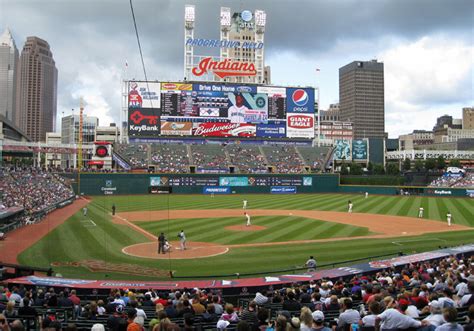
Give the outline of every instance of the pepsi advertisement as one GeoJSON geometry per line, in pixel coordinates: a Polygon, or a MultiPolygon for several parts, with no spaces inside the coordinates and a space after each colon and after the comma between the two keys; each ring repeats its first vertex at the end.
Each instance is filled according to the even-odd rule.
{"type": "Polygon", "coordinates": [[[275,138],[285,138],[286,136],[286,125],[284,124],[279,125],[277,124],[258,124],[256,128],[256,136],[258,137],[275,138]]]}
{"type": "Polygon", "coordinates": [[[287,95],[287,100],[286,104],[287,106],[286,113],[314,113],[315,111],[314,105],[315,101],[315,92],[313,88],[287,88],[286,97],[287,95]]]}

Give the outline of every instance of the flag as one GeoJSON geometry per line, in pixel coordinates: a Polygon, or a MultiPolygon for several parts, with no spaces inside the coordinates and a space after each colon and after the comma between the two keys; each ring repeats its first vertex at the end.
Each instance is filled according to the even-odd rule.
{"type": "Polygon", "coordinates": [[[315,69],[317,70],[315,71],[320,72],[320,69],[318,68],[315,69]]]}
{"type": "Polygon", "coordinates": [[[129,61],[125,60],[125,67],[128,68],[128,62],[129,61]]]}

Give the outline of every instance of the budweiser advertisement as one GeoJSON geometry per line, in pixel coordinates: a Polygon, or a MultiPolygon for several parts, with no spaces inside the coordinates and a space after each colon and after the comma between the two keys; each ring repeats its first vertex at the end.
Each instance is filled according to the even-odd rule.
{"type": "Polygon", "coordinates": [[[201,136],[208,137],[212,136],[219,137],[256,137],[256,126],[252,124],[244,123],[194,123],[195,127],[193,129],[193,136],[201,136]]]}
{"type": "Polygon", "coordinates": [[[191,122],[170,122],[162,121],[161,124],[161,135],[178,135],[182,136],[186,135],[187,136],[192,135],[192,132],[193,126],[191,122]]]}
{"type": "Polygon", "coordinates": [[[255,76],[256,74],[255,64],[251,62],[246,62],[229,59],[219,60],[215,60],[211,57],[206,57],[201,59],[197,66],[192,69],[193,75],[197,76],[201,76],[210,72],[211,72],[219,78],[223,78],[231,76],[255,76]]]}
{"type": "Polygon", "coordinates": [[[314,138],[315,133],[314,130],[315,121],[314,120],[314,114],[287,113],[287,128],[286,132],[288,138],[314,138]]]}

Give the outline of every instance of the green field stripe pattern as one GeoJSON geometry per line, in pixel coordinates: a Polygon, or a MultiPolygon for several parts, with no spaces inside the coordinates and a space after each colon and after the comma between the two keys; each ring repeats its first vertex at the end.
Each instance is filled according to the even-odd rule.
{"type": "Polygon", "coordinates": [[[157,236],[164,231],[170,240],[176,240],[178,232],[182,229],[184,229],[189,240],[201,242],[211,242],[229,245],[254,243],[277,242],[300,240],[309,240],[357,236],[364,236],[370,234],[369,230],[366,228],[336,223],[291,216],[257,216],[252,218],[252,224],[267,227],[263,230],[250,232],[242,231],[236,231],[224,229],[228,226],[242,226],[246,223],[243,217],[210,218],[186,219],[163,220],[155,222],[137,222],[136,224],[145,230],[157,236]]]}
{"type": "MultiPolygon", "coordinates": [[[[156,260],[133,257],[122,253],[122,247],[150,241],[145,236],[125,225],[116,224],[111,221],[110,211],[112,204],[116,205],[118,213],[128,211],[219,209],[242,209],[242,200],[248,200],[250,209],[321,210],[346,211],[348,200],[353,201],[355,213],[382,214],[416,217],[420,206],[425,209],[425,218],[446,222],[446,214],[448,210],[453,214],[453,223],[474,227],[474,199],[464,198],[442,198],[411,196],[379,196],[371,195],[366,200],[362,194],[345,195],[333,194],[263,195],[229,195],[212,197],[201,195],[102,196],[93,198],[86,218],[79,212],[21,254],[18,259],[22,264],[48,268],[54,262],[66,263],[93,259],[113,263],[123,263],[163,270],[174,270],[178,276],[207,275],[254,272],[263,270],[289,268],[303,264],[310,255],[314,255],[320,264],[335,262],[379,254],[403,252],[407,254],[431,250],[446,246],[474,243],[474,231],[450,231],[413,237],[378,239],[351,239],[307,244],[295,243],[263,247],[234,247],[226,254],[209,258],[186,260],[156,260]]],[[[170,240],[177,240],[177,233],[184,228],[190,240],[235,245],[242,243],[274,242],[359,236],[368,235],[368,229],[286,215],[276,216],[252,216],[252,224],[266,226],[266,230],[251,232],[228,231],[223,228],[229,225],[244,225],[245,217],[233,217],[219,218],[217,227],[215,218],[181,219],[152,222],[137,222],[137,224],[152,233],[166,232],[170,240]]],[[[82,267],[55,266],[54,270],[66,277],[76,277],[90,279],[127,279],[146,280],[157,279],[148,275],[138,276],[122,273],[94,273],[82,267]]],[[[41,222],[47,227],[47,217],[41,222]]]]}
{"type": "Polygon", "coordinates": [[[383,214],[416,217],[420,206],[425,209],[425,217],[434,220],[446,221],[446,215],[448,208],[453,215],[453,219],[456,223],[474,227],[474,200],[467,198],[445,198],[410,196],[379,196],[371,195],[366,200],[363,195],[329,194],[281,195],[261,195],[217,195],[213,198],[206,195],[156,195],[134,196],[110,196],[94,197],[93,204],[100,208],[104,214],[110,211],[112,204],[116,205],[118,212],[175,209],[173,210],[206,209],[242,209],[242,200],[248,200],[250,209],[328,210],[339,211],[347,211],[348,199],[354,203],[354,212],[358,212],[374,214],[383,214]]]}

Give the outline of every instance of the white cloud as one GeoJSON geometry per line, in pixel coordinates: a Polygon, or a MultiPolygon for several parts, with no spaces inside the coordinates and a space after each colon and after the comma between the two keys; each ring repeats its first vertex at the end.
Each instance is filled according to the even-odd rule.
{"type": "Polygon", "coordinates": [[[474,52],[474,47],[466,41],[438,35],[436,36],[424,37],[411,43],[400,45],[382,52],[378,57],[384,62],[385,70],[385,91],[386,129],[392,137],[404,133],[408,133],[415,129],[432,129],[435,123],[436,118],[444,114],[460,117],[462,107],[471,106],[473,102],[473,84],[472,77],[474,70],[472,59],[474,52]]]}

